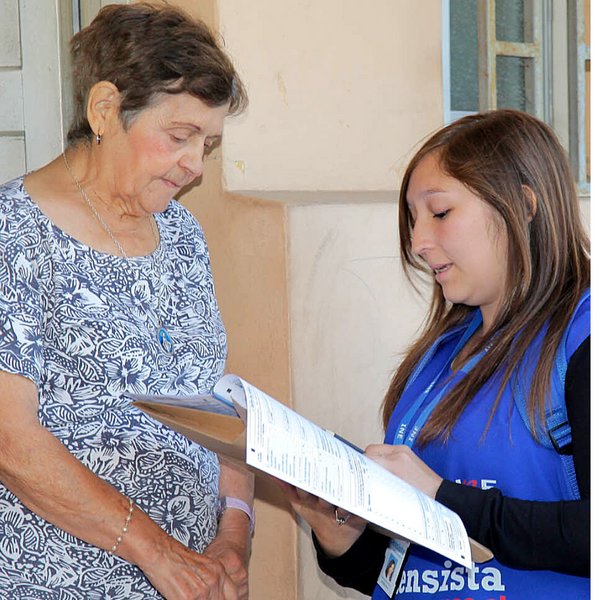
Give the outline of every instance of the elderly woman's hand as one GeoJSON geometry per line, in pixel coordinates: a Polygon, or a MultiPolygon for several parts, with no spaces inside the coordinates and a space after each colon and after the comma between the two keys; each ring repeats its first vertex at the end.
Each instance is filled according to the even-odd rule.
{"type": "Polygon", "coordinates": [[[246,514],[237,510],[226,510],[220,521],[218,533],[214,540],[208,545],[203,554],[207,558],[218,560],[224,568],[227,575],[236,587],[238,600],[246,600],[249,596],[248,570],[251,542],[251,533],[250,522],[246,514]]]}
{"type": "Polygon", "coordinates": [[[238,587],[227,572],[222,562],[217,558],[194,552],[167,535],[167,545],[151,563],[139,565],[153,585],[167,600],[237,600],[248,597],[239,594],[238,587]]]}
{"type": "MultiPolygon", "coordinates": [[[[217,560],[223,567],[227,575],[236,587],[237,594],[236,598],[243,600],[247,599],[249,595],[248,570],[251,548],[252,531],[251,518],[243,511],[232,507],[224,510],[220,515],[217,535],[207,547],[204,552],[204,556],[217,560]]],[[[254,488],[254,474],[243,466],[229,460],[223,456],[219,456],[220,468],[219,491],[221,497],[228,497],[240,500],[250,508],[253,504],[254,488]]]]}

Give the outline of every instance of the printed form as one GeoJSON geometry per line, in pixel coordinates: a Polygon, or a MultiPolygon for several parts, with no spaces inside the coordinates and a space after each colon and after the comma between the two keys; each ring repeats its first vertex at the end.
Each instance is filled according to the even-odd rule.
{"type": "Polygon", "coordinates": [[[405,482],[390,472],[337,439],[329,433],[236,376],[226,375],[224,387],[218,384],[214,393],[229,399],[246,411],[246,462],[250,465],[317,496],[336,506],[359,516],[384,529],[437,552],[469,568],[473,566],[469,539],[463,524],[458,515],[405,482]]]}

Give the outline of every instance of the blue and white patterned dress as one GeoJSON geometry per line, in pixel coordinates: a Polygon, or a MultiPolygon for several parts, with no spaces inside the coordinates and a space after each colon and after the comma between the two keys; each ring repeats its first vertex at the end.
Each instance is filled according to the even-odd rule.
{"type": "MultiPolygon", "coordinates": [[[[209,392],[225,368],[226,336],[215,297],[207,249],[202,230],[193,216],[176,201],[171,201],[166,211],[155,216],[162,240],[153,255],[127,259],[93,250],[56,227],[39,209],[23,188],[22,177],[0,187],[0,369],[28,377],[39,389],[39,420],[85,465],[130,498],[167,532],[195,551],[202,551],[216,534],[216,503],[218,495],[219,464],[214,454],[170,430],[131,406],[124,393],[196,394],[209,392]],[[157,309],[176,346],[172,357],[161,350],[155,337],[157,309]]],[[[138,568],[68,534],[32,513],[0,483],[0,599],[84,600],[161,598],[138,568]]]]}

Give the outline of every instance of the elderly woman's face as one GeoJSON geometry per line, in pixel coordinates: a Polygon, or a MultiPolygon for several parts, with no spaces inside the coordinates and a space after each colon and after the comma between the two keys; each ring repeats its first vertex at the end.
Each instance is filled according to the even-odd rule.
{"type": "Polygon", "coordinates": [[[113,123],[112,135],[103,137],[103,142],[111,169],[111,185],[113,194],[129,204],[131,212],[138,214],[161,212],[166,209],[171,198],[183,187],[189,184],[202,175],[204,154],[221,139],[224,118],[228,115],[229,104],[213,108],[185,93],[172,95],[165,94],[158,103],[142,111],[126,131],[117,123],[113,123]]]}

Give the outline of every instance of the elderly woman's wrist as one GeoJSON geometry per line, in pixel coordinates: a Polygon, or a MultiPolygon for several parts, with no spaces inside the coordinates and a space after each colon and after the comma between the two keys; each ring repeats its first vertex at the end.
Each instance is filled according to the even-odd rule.
{"type": "Polygon", "coordinates": [[[228,540],[232,543],[246,549],[250,548],[252,541],[253,531],[251,522],[243,512],[234,510],[227,510],[220,519],[216,537],[215,539],[224,540],[228,540]]]}
{"type": "Polygon", "coordinates": [[[181,544],[170,536],[141,510],[135,506],[127,533],[123,538],[117,550],[116,554],[125,560],[137,566],[144,572],[148,572],[155,568],[170,551],[173,544],[177,545],[181,544]]]}

